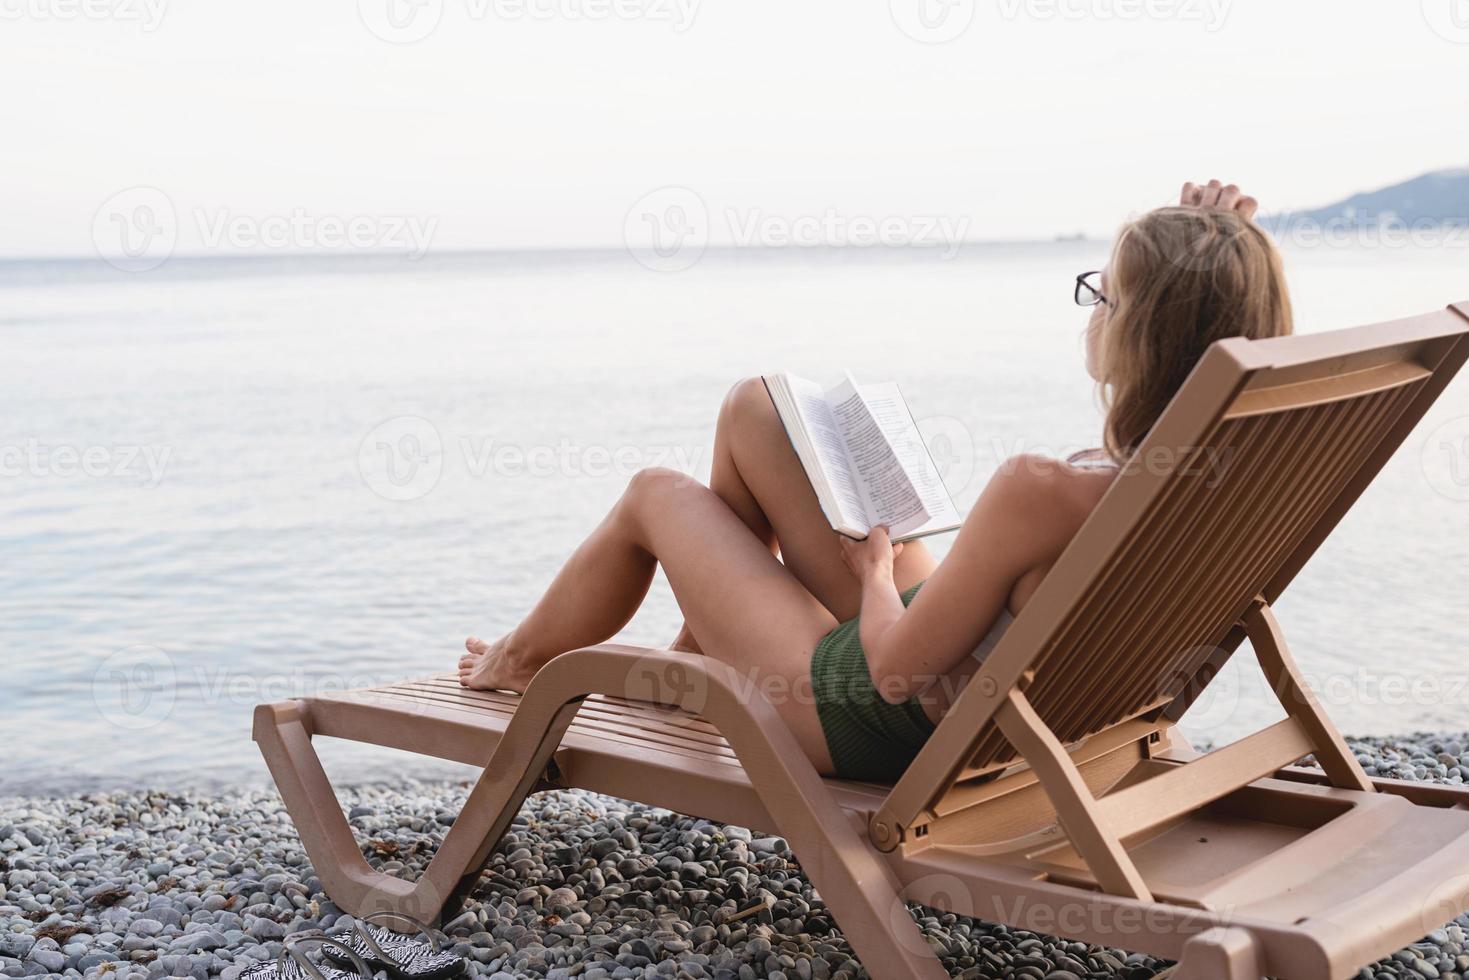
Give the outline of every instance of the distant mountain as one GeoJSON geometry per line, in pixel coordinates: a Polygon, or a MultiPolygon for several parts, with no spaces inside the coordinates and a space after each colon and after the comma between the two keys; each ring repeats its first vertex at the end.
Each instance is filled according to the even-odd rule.
{"type": "Polygon", "coordinates": [[[1276,214],[1264,219],[1262,223],[1273,229],[1284,225],[1309,223],[1321,226],[1352,227],[1375,227],[1386,224],[1414,227],[1438,226],[1469,227],[1469,167],[1433,172],[1378,190],[1356,194],[1341,201],[1316,209],[1276,214]]]}

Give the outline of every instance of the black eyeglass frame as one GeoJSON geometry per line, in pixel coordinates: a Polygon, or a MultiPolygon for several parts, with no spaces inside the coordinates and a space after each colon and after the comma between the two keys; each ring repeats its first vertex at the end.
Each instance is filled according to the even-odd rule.
{"type": "Polygon", "coordinates": [[[1100,304],[1112,305],[1110,300],[1100,291],[1100,279],[1096,285],[1087,281],[1091,276],[1101,276],[1101,270],[1093,270],[1076,275],[1074,291],[1074,300],[1077,305],[1084,307],[1093,307],[1100,304]]]}

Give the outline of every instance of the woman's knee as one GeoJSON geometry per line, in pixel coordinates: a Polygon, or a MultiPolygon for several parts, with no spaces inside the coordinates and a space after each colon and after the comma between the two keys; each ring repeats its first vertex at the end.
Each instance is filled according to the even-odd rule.
{"type": "Polygon", "coordinates": [[[703,485],[692,475],[674,469],[662,467],[648,467],[635,472],[630,479],[623,495],[623,502],[636,505],[649,503],[673,494],[686,493],[695,488],[703,490],[703,485]]]}
{"type": "Polygon", "coordinates": [[[734,384],[727,393],[721,407],[718,424],[721,429],[728,430],[768,424],[777,419],[774,407],[762,378],[757,375],[742,379],[734,384]]]}
{"type": "Polygon", "coordinates": [[[638,540],[651,550],[653,533],[666,516],[670,508],[691,506],[695,495],[710,493],[709,489],[691,475],[674,469],[659,467],[650,467],[639,470],[632,475],[613,513],[614,517],[638,540]]]}

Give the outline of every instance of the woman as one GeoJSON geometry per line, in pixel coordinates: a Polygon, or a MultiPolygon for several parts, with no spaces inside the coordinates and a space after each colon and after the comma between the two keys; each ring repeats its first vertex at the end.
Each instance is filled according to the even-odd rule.
{"type": "Polygon", "coordinates": [[[1229,336],[1264,337],[1289,333],[1292,321],[1279,258],[1268,238],[1250,221],[1256,202],[1215,180],[1203,187],[1185,184],[1181,206],[1157,210],[1122,228],[1106,271],[1077,277],[1076,301],[1093,309],[1086,336],[1088,369],[1102,391],[1107,412],[1102,449],[1065,462],[1029,455],[1011,460],[990,480],[941,564],[920,542],[892,545],[883,527],[857,542],[832,533],[759,378],[734,386],[720,411],[709,487],[675,471],[651,469],[637,473],[609,515],[571,557],[522,624],[492,644],[471,636],[458,672],[465,687],[523,692],[539,667],[563,652],[605,641],[632,619],[661,563],[687,621],[674,647],[701,652],[732,665],[767,691],[789,692],[780,708],[806,754],[822,774],[888,781],[898,778],[1007,623],[1026,603],[1210,343],[1229,336]]]}

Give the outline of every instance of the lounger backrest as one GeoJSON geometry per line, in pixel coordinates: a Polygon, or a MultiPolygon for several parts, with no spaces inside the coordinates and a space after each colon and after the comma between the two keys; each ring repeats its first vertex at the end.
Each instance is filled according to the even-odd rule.
{"type": "Polygon", "coordinates": [[[1239,619],[1258,595],[1275,599],[1415,425],[1469,353],[1469,303],[1439,313],[1349,330],[1256,341],[1230,339],[1211,346],[1128,465],[889,797],[887,809],[905,826],[921,818],[955,785],[1014,762],[1017,754],[992,721],[994,706],[1018,682],[1037,713],[1062,743],[1074,743],[1131,719],[1160,717],[1211,661],[1216,665],[1240,641],[1239,619]]]}

